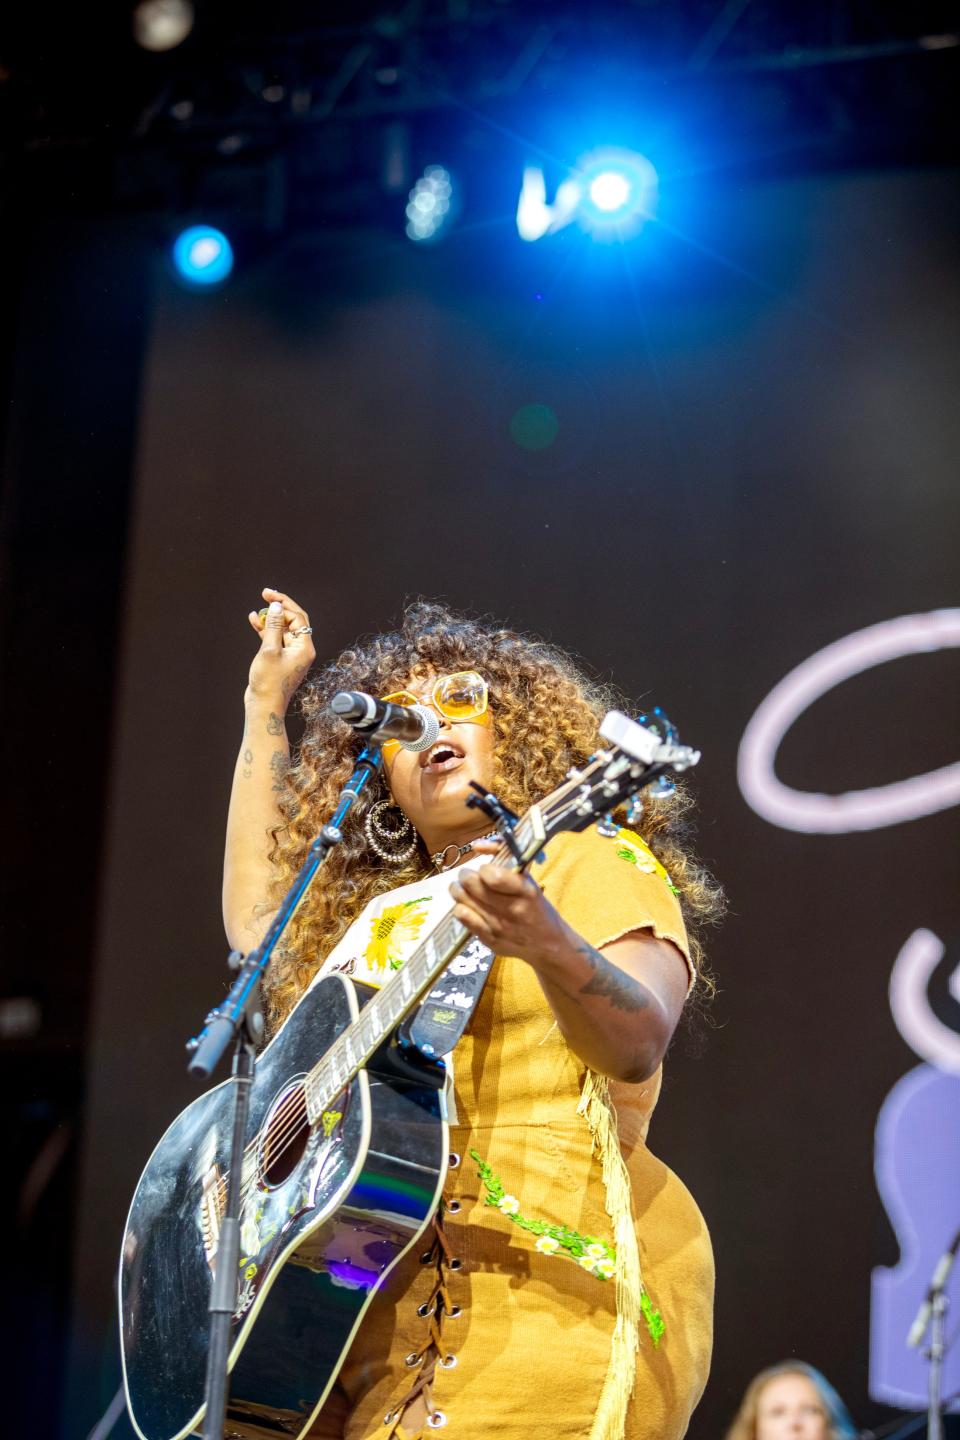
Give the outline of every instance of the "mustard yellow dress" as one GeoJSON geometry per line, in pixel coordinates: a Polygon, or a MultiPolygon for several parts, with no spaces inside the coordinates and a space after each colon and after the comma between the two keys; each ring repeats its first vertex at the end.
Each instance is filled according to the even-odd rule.
{"type": "MultiPolygon", "coordinates": [[[[398,1266],[374,1301],[313,1432],[325,1440],[399,1440],[445,1429],[451,1440],[671,1440],[683,1436],[706,1383],[711,1349],[714,1273],[709,1234],[696,1204],[679,1179],[647,1149],[646,1133],[660,1087],[660,1072],[644,1085],[608,1084],[585,1068],[563,1039],[533,969],[517,958],[498,956],[469,1028],[454,1052],[450,1167],[439,1220],[398,1266]]],[[[598,948],[632,931],[648,929],[688,952],[680,908],[667,875],[640,838],[627,830],[609,840],[592,831],[557,837],[535,874],[550,901],[587,942],[598,948]]],[[[404,961],[449,904],[450,873],[393,891],[371,903],[329,957],[321,973],[338,968],[374,985],[404,961]]]]}

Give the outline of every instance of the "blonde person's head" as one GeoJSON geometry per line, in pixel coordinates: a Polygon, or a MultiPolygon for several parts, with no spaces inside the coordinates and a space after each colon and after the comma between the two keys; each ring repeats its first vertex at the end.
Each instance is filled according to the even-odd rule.
{"type": "MultiPolygon", "coordinates": [[[[539,640],[423,601],[408,606],[399,629],[352,646],[310,679],[301,692],[300,705],[305,723],[303,740],[288,772],[282,805],[287,821],[275,830],[272,854],[276,877],[268,903],[275,905],[304,860],[308,846],[332,812],[338,794],[352,771],[359,745],[351,729],[328,714],[329,701],[338,690],[357,690],[380,696],[402,689],[410,680],[473,669],[488,681],[494,734],[494,791],[519,814],[561,783],[569,766],[583,763],[599,744],[598,725],[607,708],[626,703],[612,688],[591,680],[566,652],[539,640]]],[[[266,987],[267,1008],[272,1026],[283,1020],[329,952],[373,896],[431,873],[431,862],[422,843],[404,865],[388,865],[370,849],[363,833],[363,819],[370,806],[389,795],[382,775],[363,795],[345,825],[343,842],[333,851],[297,911],[283,950],[275,957],[266,987]]],[[[703,958],[697,932],[722,912],[722,893],[688,848],[683,817],[690,803],[682,785],[673,797],[647,801],[640,830],[669,871],[683,908],[696,964],[703,958]]]]}
{"type": "Polygon", "coordinates": [[[735,1419],[726,1433],[725,1440],[761,1440],[761,1399],[771,1383],[784,1377],[796,1376],[805,1379],[815,1392],[824,1415],[824,1440],[854,1440],[857,1433],[844,1404],[834,1388],[818,1370],[806,1362],[796,1360],[779,1362],[763,1370],[751,1380],[745,1392],[735,1419]]]}

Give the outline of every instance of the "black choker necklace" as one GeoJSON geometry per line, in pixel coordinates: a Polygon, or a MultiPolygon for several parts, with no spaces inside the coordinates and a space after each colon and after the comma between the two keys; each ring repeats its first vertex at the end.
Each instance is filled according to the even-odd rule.
{"type": "Polygon", "coordinates": [[[458,863],[461,858],[472,850],[474,846],[482,841],[496,840],[500,838],[497,832],[492,832],[475,840],[462,845],[452,843],[439,852],[432,854],[431,859],[436,869],[441,872],[448,870],[458,863]]]}

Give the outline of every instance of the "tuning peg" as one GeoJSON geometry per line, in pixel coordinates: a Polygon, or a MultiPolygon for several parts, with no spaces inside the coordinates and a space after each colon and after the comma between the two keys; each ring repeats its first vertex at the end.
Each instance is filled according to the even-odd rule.
{"type": "Polygon", "coordinates": [[[676,729],[661,707],[657,705],[649,711],[643,712],[636,717],[639,724],[665,742],[673,744],[677,743],[678,737],[676,729]]]}
{"type": "Polygon", "coordinates": [[[644,811],[644,807],[642,799],[639,795],[635,795],[630,800],[628,805],[626,817],[628,825],[635,826],[640,823],[644,811]]]}
{"type": "Polygon", "coordinates": [[[605,838],[614,838],[618,834],[619,828],[609,813],[607,813],[596,822],[596,828],[598,833],[605,838]]]}

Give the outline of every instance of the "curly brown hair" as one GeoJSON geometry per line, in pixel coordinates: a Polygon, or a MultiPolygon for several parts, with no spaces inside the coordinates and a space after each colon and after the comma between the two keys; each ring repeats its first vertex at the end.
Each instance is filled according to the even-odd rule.
{"type": "MultiPolygon", "coordinates": [[[[357,690],[383,696],[427,675],[477,669],[488,681],[494,732],[494,792],[519,814],[559,785],[570,766],[583,764],[599,744],[598,725],[609,708],[629,708],[613,687],[591,680],[567,653],[547,642],[452,611],[441,604],[419,601],[407,606],[399,629],[350,648],[310,679],[301,691],[300,704],[305,723],[303,739],[288,771],[283,809],[286,822],[274,830],[271,855],[276,875],[264,909],[274,908],[304,860],[309,845],[332,812],[339,792],[351,774],[357,751],[355,734],[327,712],[330,699],[339,690],[357,690]]],[[[275,1028],[291,1010],[328,953],[374,896],[430,874],[431,862],[422,843],[404,866],[385,864],[366,844],[362,822],[369,807],[390,793],[382,775],[358,801],[341,843],[333,850],[291,922],[283,950],[276,955],[265,988],[269,1023],[275,1028]]],[[[722,891],[690,849],[686,816],[691,803],[687,790],[681,785],[671,797],[646,800],[640,832],[669,872],[678,891],[695,964],[709,991],[714,987],[704,966],[700,933],[704,925],[719,920],[723,907],[722,891]]]]}

